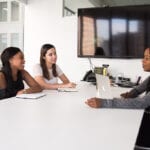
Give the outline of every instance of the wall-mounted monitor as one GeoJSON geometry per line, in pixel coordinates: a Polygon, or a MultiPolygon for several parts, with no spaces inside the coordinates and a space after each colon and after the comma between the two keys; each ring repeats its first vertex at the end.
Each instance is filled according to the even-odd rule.
{"type": "Polygon", "coordinates": [[[138,6],[128,6],[112,7],[94,8],[90,8],[78,9],[78,57],[87,57],[110,58],[142,58],[143,56],[144,49],[150,46],[150,5],[142,5],[138,6]]]}

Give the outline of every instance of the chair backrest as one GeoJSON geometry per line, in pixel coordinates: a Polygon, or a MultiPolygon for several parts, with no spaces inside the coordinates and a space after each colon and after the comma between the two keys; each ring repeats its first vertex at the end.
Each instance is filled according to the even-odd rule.
{"type": "Polygon", "coordinates": [[[150,150],[150,105],[149,107],[145,109],[142,120],[139,130],[138,135],[136,141],[134,150],[150,150]]]}
{"type": "Polygon", "coordinates": [[[86,73],[83,78],[82,80],[85,81],[89,82],[93,82],[96,83],[96,79],[95,74],[92,70],[90,70],[87,72],[86,73]]]}

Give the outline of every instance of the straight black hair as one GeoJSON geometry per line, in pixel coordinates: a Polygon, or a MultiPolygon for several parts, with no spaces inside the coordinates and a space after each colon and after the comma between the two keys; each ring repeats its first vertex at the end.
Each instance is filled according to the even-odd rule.
{"type": "Polygon", "coordinates": [[[4,73],[7,80],[7,82],[12,81],[13,80],[12,75],[12,71],[10,65],[10,59],[18,53],[22,51],[18,48],[16,47],[9,47],[5,49],[4,50],[1,55],[2,67],[1,71],[4,73]]]}

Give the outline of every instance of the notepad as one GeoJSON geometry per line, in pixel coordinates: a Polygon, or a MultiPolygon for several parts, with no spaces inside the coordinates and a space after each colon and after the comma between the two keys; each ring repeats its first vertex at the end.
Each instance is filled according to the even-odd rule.
{"type": "Polygon", "coordinates": [[[61,92],[77,92],[79,90],[76,88],[58,88],[58,91],[61,92]]]}
{"type": "Polygon", "coordinates": [[[29,99],[37,99],[46,95],[45,93],[34,93],[30,94],[24,94],[16,95],[16,98],[29,99]]]}

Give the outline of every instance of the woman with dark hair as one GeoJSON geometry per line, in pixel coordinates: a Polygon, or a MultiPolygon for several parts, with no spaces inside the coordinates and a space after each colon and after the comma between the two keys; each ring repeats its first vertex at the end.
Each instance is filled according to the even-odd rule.
{"type": "MultiPolygon", "coordinates": [[[[127,108],[138,109],[142,109],[147,107],[150,106],[150,76],[144,80],[141,84],[134,88],[130,91],[125,93],[122,93],[121,96],[123,98],[115,98],[110,100],[110,99],[92,98],[88,99],[85,103],[91,107],[94,108],[127,108]],[[139,95],[145,92],[147,94],[143,95],[145,96],[139,97],[139,95]]],[[[142,63],[144,71],[149,72],[150,72],[150,48],[146,48],[144,53],[144,57],[142,61],[142,63]]]]}
{"type": "Polygon", "coordinates": [[[41,48],[40,60],[40,64],[36,64],[33,69],[34,70],[33,74],[34,73],[35,80],[45,89],[50,89],[67,88],[73,88],[77,85],[74,83],[70,82],[68,78],[66,76],[62,71],[58,65],[56,64],[57,58],[56,50],[54,46],[50,44],[44,44],[41,48]],[[58,77],[62,82],[63,83],[58,83],[58,77]]]}
{"type": "Polygon", "coordinates": [[[20,49],[15,47],[8,47],[3,51],[1,55],[2,67],[0,73],[0,99],[7,98],[15,96],[19,94],[24,94],[40,92],[42,91],[42,89],[38,83],[34,80],[26,70],[24,70],[24,62],[25,64],[24,56],[20,49]],[[23,80],[28,84],[29,88],[25,89],[24,88],[23,80]]]}

